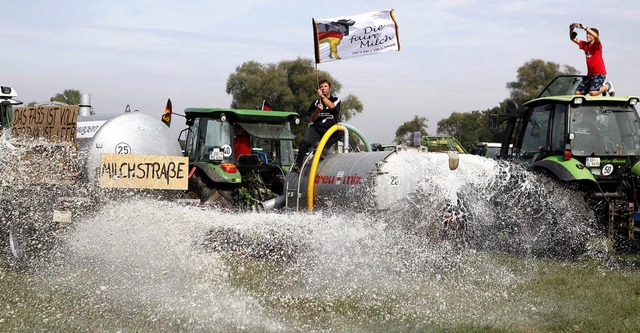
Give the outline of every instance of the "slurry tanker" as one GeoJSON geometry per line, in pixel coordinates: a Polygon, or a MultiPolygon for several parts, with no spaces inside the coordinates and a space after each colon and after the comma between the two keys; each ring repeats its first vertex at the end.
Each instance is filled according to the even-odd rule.
{"type": "MultiPolygon", "coordinates": [[[[295,210],[312,210],[314,206],[349,208],[384,209],[407,194],[411,181],[400,174],[400,170],[407,169],[401,163],[413,163],[426,153],[426,149],[418,148],[389,151],[373,152],[365,136],[349,124],[334,125],[325,135],[326,139],[338,131],[342,132],[342,139],[333,150],[333,154],[308,154],[299,173],[289,171],[294,159],[293,141],[294,137],[290,127],[299,124],[298,114],[291,112],[215,108],[187,108],[184,113],[188,127],[181,133],[185,146],[185,154],[189,159],[189,194],[204,204],[261,209],[287,208],[295,210]],[[353,152],[354,148],[348,144],[350,131],[359,137],[364,144],[364,152],[353,152]],[[246,142],[249,147],[242,152],[241,142],[246,142]]],[[[451,157],[452,168],[457,162],[457,154],[444,154],[451,157]]],[[[326,140],[322,139],[317,151],[324,151],[326,140]]]]}

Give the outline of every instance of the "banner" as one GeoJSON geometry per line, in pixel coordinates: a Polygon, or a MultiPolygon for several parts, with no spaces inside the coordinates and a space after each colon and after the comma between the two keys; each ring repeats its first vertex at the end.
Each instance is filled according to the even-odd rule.
{"type": "Polygon", "coordinates": [[[392,9],[327,19],[312,20],[314,35],[315,57],[316,63],[326,62],[392,51],[399,51],[400,47],[397,23],[392,9]]]}

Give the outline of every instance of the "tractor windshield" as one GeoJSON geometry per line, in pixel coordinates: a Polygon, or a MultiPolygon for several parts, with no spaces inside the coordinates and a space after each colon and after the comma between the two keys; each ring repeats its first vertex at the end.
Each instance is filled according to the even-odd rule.
{"type": "Polygon", "coordinates": [[[282,124],[252,123],[238,123],[253,137],[252,151],[261,158],[262,162],[269,164],[288,165],[292,165],[293,153],[292,140],[296,137],[290,130],[288,123],[282,124]]]}
{"type": "Polygon", "coordinates": [[[627,156],[640,154],[640,126],[637,116],[632,107],[583,106],[572,110],[572,115],[570,133],[572,153],[577,156],[606,155],[622,155],[627,156]]]}
{"type": "Polygon", "coordinates": [[[193,125],[190,128],[191,133],[187,145],[187,152],[190,161],[197,162],[229,162],[233,160],[232,153],[231,143],[232,131],[232,126],[227,122],[223,122],[218,119],[204,118],[196,118],[193,125]]]}
{"type": "Polygon", "coordinates": [[[582,80],[583,76],[573,75],[567,76],[558,76],[546,86],[544,90],[540,93],[538,97],[560,96],[563,95],[574,95],[576,91],[577,87],[582,80]]]}

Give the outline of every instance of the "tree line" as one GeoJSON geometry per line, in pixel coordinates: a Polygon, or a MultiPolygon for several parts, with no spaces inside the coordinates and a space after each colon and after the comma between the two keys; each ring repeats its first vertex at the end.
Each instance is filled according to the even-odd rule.
{"type": "MultiPolygon", "coordinates": [[[[341,97],[341,121],[348,121],[363,111],[364,106],[356,95],[340,96],[342,84],[328,72],[321,70],[316,71],[313,60],[305,58],[263,64],[250,60],[238,66],[234,72],[229,75],[226,85],[226,93],[232,96],[231,108],[244,109],[260,109],[265,102],[269,104],[273,110],[296,112],[301,115],[301,124],[292,129],[295,135],[294,146],[298,146],[310,121],[306,116],[307,108],[316,97],[317,83],[318,78],[328,79],[332,85],[332,93],[341,97]]],[[[465,148],[473,148],[478,141],[501,142],[501,132],[489,130],[489,119],[491,114],[505,112],[508,99],[520,104],[536,97],[553,78],[559,75],[574,75],[578,73],[577,68],[539,59],[532,59],[518,68],[515,81],[505,83],[509,93],[509,98],[501,101],[494,107],[484,110],[458,111],[452,112],[450,116],[438,122],[435,135],[446,135],[455,137],[465,148]]],[[[414,118],[402,123],[395,132],[395,143],[412,142],[413,132],[419,132],[424,136],[430,135],[427,123],[428,119],[421,115],[415,115],[414,118]]],[[[68,89],[53,96],[50,100],[71,104],[78,104],[80,100],[80,91],[72,89],[68,89]]]]}
{"type": "MultiPolygon", "coordinates": [[[[472,150],[477,142],[502,142],[502,132],[489,130],[489,119],[491,114],[506,112],[506,104],[509,99],[520,105],[527,101],[537,97],[547,84],[555,77],[559,75],[574,75],[580,73],[577,69],[568,65],[564,65],[539,59],[532,59],[518,68],[515,81],[505,83],[510,96],[494,107],[484,110],[478,110],[453,112],[449,117],[441,120],[437,124],[436,135],[447,135],[455,137],[467,150],[472,150]]],[[[428,134],[426,122],[426,118],[416,115],[414,119],[403,123],[396,132],[396,142],[409,142],[413,132],[418,131],[424,135],[428,134]]]]}
{"type": "MultiPolygon", "coordinates": [[[[263,64],[253,61],[248,61],[237,67],[235,72],[230,75],[226,87],[226,92],[232,96],[231,108],[252,108],[262,105],[263,101],[268,101],[274,110],[298,112],[301,116],[302,124],[293,129],[296,139],[293,145],[299,145],[309,121],[306,115],[307,106],[315,99],[317,77],[328,79],[332,84],[332,91],[338,96],[343,85],[326,71],[317,72],[311,59],[299,58],[293,61],[285,60],[275,64],[263,64]]],[[[436,135],[446,135],[453,136],[466,148],[473,148],[478,141],[501,142],[501,133],[489,131],[489,119],[491,114],[506,111],[506,101],[510,99],[519,104],[536,97],[549,82],[557,75],[577,74],[578,70],[573,67],[539,59],[532,59],[518,68],[515,81],[505,84],[510,94],[508,99],[499,102],[495,107],[485,110],[457,111],[437,123],[436,135]]],[[[414,118],[402,123],[395,132],[395,143],[412,142],[413,132],[420,132],[423,136],[430,135],[427,123],[428,119],[421,115],[415,115],[414,118]]],[[[363,105],[356,95],[348,95],[341,98],[342,121],[347,121],[363,111],[363,105]]]]}

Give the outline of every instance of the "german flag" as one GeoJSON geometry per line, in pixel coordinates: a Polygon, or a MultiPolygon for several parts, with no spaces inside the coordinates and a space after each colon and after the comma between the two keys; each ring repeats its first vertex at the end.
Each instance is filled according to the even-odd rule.
{"type": "Polygon", "coordinates": [[[166,124],[169,128],[170,127],[172,115],[172,104],[170,99],[168,99],[164,113],[161,118],[162,122],[166,124]]]}

